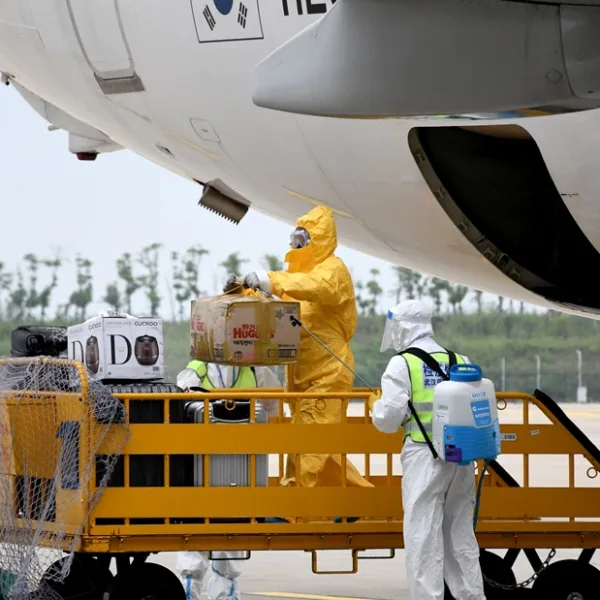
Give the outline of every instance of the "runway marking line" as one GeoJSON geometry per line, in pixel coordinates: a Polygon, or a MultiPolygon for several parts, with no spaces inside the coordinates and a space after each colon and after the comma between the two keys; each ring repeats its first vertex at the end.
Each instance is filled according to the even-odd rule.
{"type": "Polygon", "coordinates": [[[343,597],[319,595],[280,592],[251,592],[243,594],[245,595],[263,596],[267,597],[286,598],[302,600],[372,600],[370,599],[351,597],[343,597]]]}

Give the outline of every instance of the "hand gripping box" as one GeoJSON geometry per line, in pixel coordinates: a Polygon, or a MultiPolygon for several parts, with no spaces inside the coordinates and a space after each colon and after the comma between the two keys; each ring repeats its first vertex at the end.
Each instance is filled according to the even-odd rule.
{"type": "Polygon", "coordinates": [[[116,380],[141,380],[162,379],[164,375],[164,349],[162,320],[157,318],[139,318],[126,315],[122,316],[96,316],[82,324],[69,327],[67,333],[69,358],[83,362],[90,371],[101,379],[116,380]]]}
{"type": "Polygon", "coordinates": [[[199,298],[192,301],[191,316],[191,358],[208,362],[236,365],[263,366],[294,363],[298,360],[300,340],[300,327],[294,326],[290,317],[300,318],[300,307],[298,303],[283,301],[256,295],[252,296],[247,295],[229,294],[216,297],[199,298]]]}

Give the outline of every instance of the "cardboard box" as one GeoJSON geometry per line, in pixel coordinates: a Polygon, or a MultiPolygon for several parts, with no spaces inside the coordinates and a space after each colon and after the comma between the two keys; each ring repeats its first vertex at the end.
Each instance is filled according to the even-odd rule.
{"type": "Polygon", "coordinates": [[[263,366],[294,363],[298,360],[300,340],[300,327],[294,327],[290,318],[292,316],[300,320],[300,305],[295,302],[286,302],[264,297],[231,294],[209,298],[198,298],[192,302],[191,315],[191,358],[208,362],[236,365],[263,366]]]}
{"type": "Polygon", "coordinates": [[[162,320],[158,318],[138,318],[127,315],[118,317],[112,316],[97,316],[79,325],[69,327],[67,331],[69,358],[83,362],[91,372],[101,379],[136,380],[162,379],[164,375],[164,349],[162,320]]]}

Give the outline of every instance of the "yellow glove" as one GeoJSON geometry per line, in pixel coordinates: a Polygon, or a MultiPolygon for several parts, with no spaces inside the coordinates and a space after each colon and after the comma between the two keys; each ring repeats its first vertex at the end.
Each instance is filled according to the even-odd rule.
{"type": "Polygon", "coordinates": [[[369,397],[368,402],[369,409],[372,413],[373,407],[376,401],[380,399],[382,394],[381,395],[381,391],[377,391],[377,392],[373,394],[369,397]]]}

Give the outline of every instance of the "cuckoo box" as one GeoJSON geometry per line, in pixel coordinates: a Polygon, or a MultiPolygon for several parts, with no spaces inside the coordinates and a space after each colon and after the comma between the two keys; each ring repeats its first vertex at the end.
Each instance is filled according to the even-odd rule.
{"type": "Polygon", "coordinates": [[[115,317],[97,316],[82,324],[70,327],[67,332],[68,344],[68,357],[84,363],[91,372],[104,380],[141,380],[162,379],[164,375],[164,353],[162,320],[157,318],[115,317]]]}
{"type": "Polygon", "coordinates": [[[191,315],[191,357],[202,361],[238,365],[262,366],[295,363],[298,358],[300,339],[300,327],[294,326],[290,317],[300,318],[300,308],[298,303],[281,301],[263,297],[236,295],[227,295],[211,298],[198,298],[192,302],[191,315]]]}

